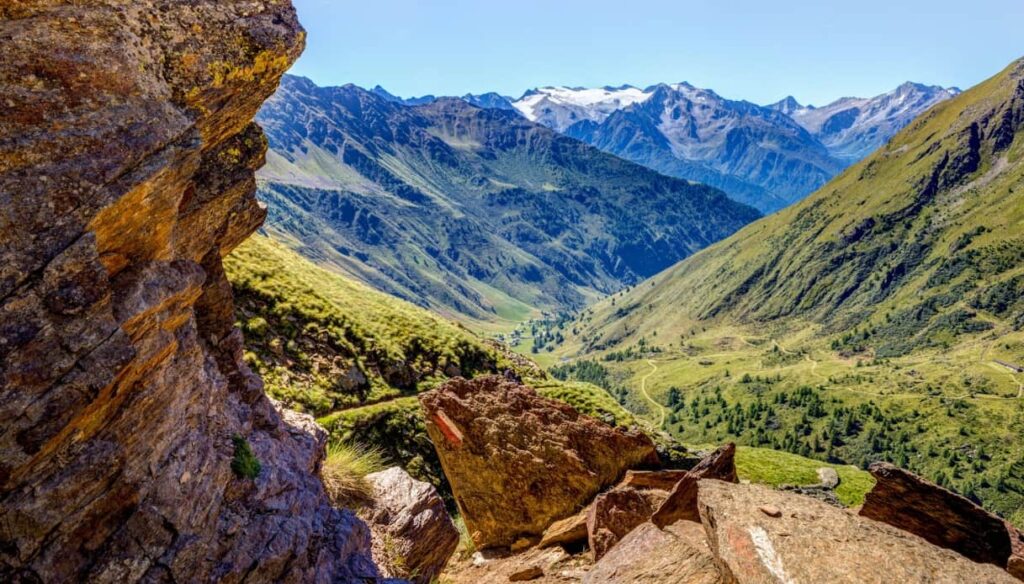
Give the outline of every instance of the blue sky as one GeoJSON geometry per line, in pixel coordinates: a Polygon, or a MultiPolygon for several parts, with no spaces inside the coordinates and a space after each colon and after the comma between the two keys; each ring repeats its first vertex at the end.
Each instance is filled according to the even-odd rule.
{"type": "Polygon", "coordinates": [[[884,92],[907,80],[966,88],[996,73],[1014,59],[1024,55],[1024,0],[780,0],[507,0],[294,0],[309,35],[307,51],[291,71],[324,85],[356,84],[367,87],[379,84],[400,96],[496,91],[517,97],[528,88],[547,85],[592,86],[686,81],[715,90],[726,97],[768,104],[791,93],[804,103],[820,104],[848,95],[867,96],[884,92]]]}

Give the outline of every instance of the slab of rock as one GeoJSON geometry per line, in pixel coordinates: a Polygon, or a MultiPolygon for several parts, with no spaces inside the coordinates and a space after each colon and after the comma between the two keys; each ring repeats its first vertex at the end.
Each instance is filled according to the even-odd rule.
{"type": "Polygon", "coordinates": [[[597,562],[582,580],[585,584],[718,584],[722,582],[702,526],[694,522],[678,522],[663,530],[647,521],[635,528],[597,562]]]}
{"type": "Polygon", "coordinates": [[[701,520],[720,571],[725,582],[805,583],[830,582],[928,582],[934,584],[990,583],[1017,582],[1008,573],[993,565],[976,563],[950,550],[935,546],[915,535],[803,496],[776,491],[760,485],[741,485],[706,479],[699,482],[698,499],[701,520]],[[782,513],[780,517],[768,517],[760,507],[775,507],[782,513]]]}
{"type": "Polygon", "coordinates": [[[378,577],[369,558],[369,529],[351,513],[331,507],[316,474],[326,437],[310,420],[277,411],[242,358],[242,340],[220,259],[260,226],[267,213],[255,198],[255,170],[263,164],[267,141],[252,118],[303,49],[305,35],[288,0],[21,0],[0,4],[0,337],[0,581],[88,582],[240,582],[357,581],[378,577]],[[260,462],[260,472],[242,474],[232,469],[238,442],[260,462]]]}
{"type": "Polygon", "coordinates": [[[649,520],[652,514],[665,499],[666,495],[664,491],[643,491],[633,488],[620,486],[607,492],[598,495],[588,509],[586,525],[589,545],[596,561],[637,526],[649,520]]]}
{"type": "Polygon", "coordinates": [[[919,536],[938,546],[951,549],[975,561],[1007,567],[1014,548],[1012,535],[1016,530],[1006,524],[1004,520],[988,512],[968,499],[927,481],[917,475],[887,463],[877,462],[868,468],[877,483],[866,496],[859,515],[886,523],[919,536]]]}
{"type": "Polygon", "coordinates": [[[680,480],[689,472],[685,470],[667,469],[666,470],[646,471],[629,470],[620,484],[622,486],[643,489],[657,489],[666,491],[671,491],[680,480]]]}
{"type": "Polygon", "coordinates": [[[719,448],[704,458],[678,481],[667,498],[651,517],[652,522],[659,527],[664,527],[680,520],[699,521],[697,502],[698,480],[707,478],[716,479],[734,483],[738,481],[734,460],[736,447],[733,442],[719,448]]]}
{"type": "Polygon", "coordinates": [[[575,515],[555,522],[545,531],[538,545],[543,548],[558,545],[568,545],[588,540],[587,521],[589,508],[582,510],[575,515]]]}
{"type": "Polygon", "coordinates": [[[544,572],[542,568],[538,566],[528,566],[509,575],[508,580],[512,582],[529,581],[535,580],[544,576],[544,572]]]}
{"type": "Polygon", "coordinates": [[[428,584],[439,574],[458,545],[459,534],[435,488],[428,483],[415,480],[398,466],[366,476],[373,489],[372,504],[359,512],[371,527],[374,559],[384,576],[408,579],[418,584],[428,584]]]}
{"type": "Polygon", "coordinates": [[[437,450],[444,471],[471,536],[478,547],[509,546],[522,536],[541,535],[555,521],[572,515],[603,488],[617,482],[627,469],[658,464],[653,442],[643,432],[611,427],[581,414],[568,405],[539,396],[533,389],[501,376],[484,376],[472,380],[452,379],[436,389],[422,394],[419,399],[425,413],[427,430],[437,450]]]}

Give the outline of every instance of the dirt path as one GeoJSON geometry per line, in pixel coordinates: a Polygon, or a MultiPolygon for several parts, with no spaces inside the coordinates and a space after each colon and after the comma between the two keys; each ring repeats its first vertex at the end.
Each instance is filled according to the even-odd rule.
{"type": "Polygon", "coordinates": [[[646,386],[647,380],[650,377],[657,371],[657,367],[652,360],[649,359],[645,361],[651,366],[652,370],[643,377],[641,379],[641,391],[646,400],[650,402],[660,414],[659,421],[657,425],[657,429],[662,429],[665,421],[665,408],[648,394],[646,386]]]}
{"type": "Polygon", "coordinates": [[[819,363],[810,356],[810,353],[805,353],[805,360],[811,363],[811,367],[810,371],[811,375],[815,377],[824,381],[829,381],[826,377],[816,372],[819,363]]]}

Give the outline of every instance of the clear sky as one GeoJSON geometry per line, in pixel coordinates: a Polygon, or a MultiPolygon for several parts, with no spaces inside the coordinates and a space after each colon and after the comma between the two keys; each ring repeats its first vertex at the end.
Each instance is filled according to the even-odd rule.
{"type": "Polygon", "coordinates": [[[352,83],[367,87],[379,84],[403,98],[425,94],[454,95],[495,91],[517,97],[526,89],[547,85],[594,86],[688,81],[730,98],[769,103],[791,94],[803,103],[822,104],[842,96],[869,96],[884,92],[907,80],[966,88],[990,76],[1024,53],[1024,0],[569,0],[294,0],[308,35],[308,49],[292,71],[325,86],[352,83]]]}

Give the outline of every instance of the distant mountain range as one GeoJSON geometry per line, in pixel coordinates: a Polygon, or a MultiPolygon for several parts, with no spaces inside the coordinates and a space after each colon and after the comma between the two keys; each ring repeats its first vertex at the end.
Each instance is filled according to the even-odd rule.
{"type": "MultiPolygon", "coordinates": [[[[895,357],[923,347],[942,347],[960,336],[998,328],[1024,330],[1024,207],[1021,203],[1024,172],[1024,63],[1022,59],[995,77],[945,103],[900,132],[881,149],[797,205],[755,223],[658,276],[656,285],[642,287],[597,311],[584,333],[594,345],[603,345],[626,329],[638,337],[658,329],[690,327],[693,321],[716,321],[728,323],[815,322],[832,336],[862,327],[866,332],[852,342],[868,346],[877,357],[895,357]],[[644,311],[623,311],[622,305],[643,305],[644,311]]],[[[867,113],[875,106],[896,108],[920,97],[922,87],[906,86],[858,109],[867,113]]],[[[827,108],[812,109],[797,106],[794,111],[804,119],[827,108]]]]}
{"type": "Polygon", "coordinates": [[[788,115],[825,145],[833,156],[849,165],[864,158],[883,145],[897,132],[908,124],[923,111],[960,93],[959,89],[925,85],[908,82],[891,91],[872,98],[843,98],[823,107],[801,106],[792,96],[767,107],[788,115]]]}
{"type": "Polygon", "coordinates": [[[532,314],[580,308],[590,300],[650,276],[739,229],[760,215],[754,209],[736,202],[718,190],[660,174],[553,131],[510,110],[476,107],[459,98],[426,99],[423,105],[409,105],[379,88],[369,91],[353,86],[322,88],[305,79],[288,76],[257,117],[271,142],[267,165],[260,173],[260,197],[270,205],[267,232],[309,258],[348,274],[379,289],[455,317],[477,321],[520,320],[532,314]]]}
{"type": "MultiPolygon", "coordinates": [[[[710,90],[697,88],[687,83],[661,84],[642,89],[628,85],[598,88],[547,87],[529,90],[519,100],[493,93],[462,96],[465,101],[484,108],[514,109],[526,118],[621,157],[669,175],[718,187],[735,199],[769,214],[803,198],[847,167],[869,155],[923,111],[959,93],[959,89],[908,83],[874,98],[843,98],[822,107],[804,106],[791,97],[767,106],[726,99],[710,90]]],[[[418,105],[435,100],[434,96],[406,99],[395,97],[378,86],[372,91],[388,99],[408,105],[418,105]]]]}

